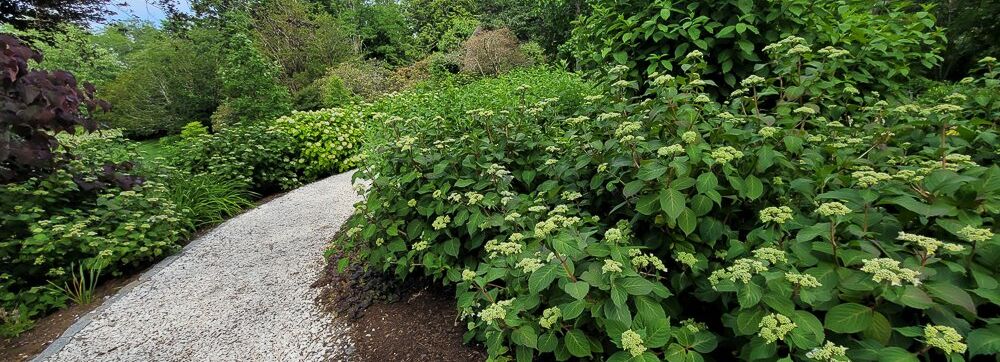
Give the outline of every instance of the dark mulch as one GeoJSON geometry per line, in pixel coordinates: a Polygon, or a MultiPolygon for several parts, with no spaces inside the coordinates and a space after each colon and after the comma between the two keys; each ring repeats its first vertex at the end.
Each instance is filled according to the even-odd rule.
{"type": "Polygon", "coordinates": [[[328,264],[322,277],[312,286],[324,288],[318,301],[327,309],[350,324],[350,334],[355,346],[354,357],[360,361],[380,362],[385,361],[437,361],[452,362],[485,361],[486,354],[481,346],[463,345],[464,323],[458,320],[453,290],[428,281],[417,281],[401,284],[390,275],[365,270],[355,262],[343,272],[337,272],[337,255],[328,264]]]}
{"type": "Polygon", "coordinates": [[[137,278],[138,274],[129,277],[114,279],[104,282],[95,289],[94,301],[86,305],[72,305],[35,321],[34,327],[15,338],[5,339],[0,339],[0,361],[26,361],[31,359],[42,351],[83,315],[97,308],[108,298],[137,278]]]}

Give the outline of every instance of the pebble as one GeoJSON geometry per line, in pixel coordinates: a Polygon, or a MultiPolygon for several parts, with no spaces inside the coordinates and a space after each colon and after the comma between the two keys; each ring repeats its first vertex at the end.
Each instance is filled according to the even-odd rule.
{"type": "Polygon", "coordinates": [[[48,361],[320,361],[348,359],[353,349],[346,325],[335,321],[316,304],[317,289],[309,288],[324,268],[323,251],[335,233],[353,212],[353,204],[361,199],[352,188],[351,173],[344,173],[304,186],[225,222],[189,245],[179,257],[160,269],[144,275],[136,286],[98,310],[90,322],[54,354],[49,354],[48,361]]]}

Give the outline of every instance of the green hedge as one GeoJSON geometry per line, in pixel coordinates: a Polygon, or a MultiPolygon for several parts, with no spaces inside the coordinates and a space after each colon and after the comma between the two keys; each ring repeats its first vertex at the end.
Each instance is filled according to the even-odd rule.
{"type": "MultiPolygon", "coordinates": [[[[609,89],[567,106],[565,99],[519,102],[519,88],[498,86],[482,108],[459,112],[454,98],[425,94],[421,108],[399,106],[370,125],[395,135],[368,150],[381,156],[363,165],[355,177],[372,181],[342,242],[361,251],[371,266],[406,278],[423,274],[456,286],[457,306],[469,330],[465,339],[483,341],[494,359],[703,360],[955,360],[1000,352],[992,341],[1000,337],[996,313],[1000,239],[995,234],[1000,203],[1000,167],[995,166],[997,121],[983,122],[970,115],[978,111],[960,106],[968,97],[958,93],[927,102],[890,103],[873,94],[861,94],[839,65],[848,60],[838,49],[788,51],[809,44],[790,37],[770,48],[770,63],[760,65],[728,99],[714,99],[700,73],[708,66],[697,52],[683,58],[684,74],[653,74],[643,88],[626,79],[629,69],[617,66],[608,72],[609,89]]],[[[997,72],[992,71],[976,82],[997,96],[997,72]]]]}

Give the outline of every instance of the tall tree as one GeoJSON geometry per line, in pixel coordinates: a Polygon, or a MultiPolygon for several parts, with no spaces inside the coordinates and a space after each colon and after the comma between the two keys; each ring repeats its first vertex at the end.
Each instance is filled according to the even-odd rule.
{"type": "Polygon", "coordinates": [[[102,21],[115,13],[107,7],[112,4],[112,0],[0,0],[0,24],[8,24],[19,30],[36,30],[40,35],[34,37],[49,41],[53,39],[49,34],[59,31],[62,26],[67,24],[84,25],[102,21]]]}

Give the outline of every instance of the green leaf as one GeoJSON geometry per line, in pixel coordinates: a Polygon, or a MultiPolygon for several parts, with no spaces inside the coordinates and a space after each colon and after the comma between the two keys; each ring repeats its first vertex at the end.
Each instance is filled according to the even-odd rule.
{"type": "Polygon", "coordinates": [[[687,235],[693,233],[697,226],[697,218],[694,212],[690,209],[685,207],[677,219],[677,223],[681,230],[687,235]]]}
{"type": "Polygon", "coordinates": [[[919,360],[914,354],[900,347],[890,347],[886,348],[878,349],[878,362],[918,362],[919,360]]]}
{"type": "Polygon", "coordinates": [[[656,179],[665,174],[668,169],[667,165],[662,164],[654,160],[649,162],[644,163],[639,169],[637,176],[640,180],[648,181],[656,179]]]}
{"type": "Polygon", "coordinates": [[[696,189],[701,193],[706,193],[715,189],[718,185],[718,179],[714,174],[710,172],[706,172],[701,174],[696,181],[696,189]]]}
{"type": "Polygon", "coordinates": [[[617,282],[628,294],[635,295],[647,295],[651,292],[653,287],[652,282],[640,277],[630,277],[618,280],[617,282]]]}
{"type": "Polygon", "coordinates": [[[533,326],[529,325],[524,325],[514,330],[511,335],[511,341],[517,344],[533,348],[537,348],[537,341],[538,337],[536,332],[533,326]]]}
{"type": "Polygon", "coordinates": [[[744,186],[745,196],[752,200],[759,198],[763,193],[763,183],[756,177],[750,174],[745,180],[744,186]]]}
{"type": "Polygon", "coordinates": [[[817,347],[825,340],[825,334],[822,324],[816,316],[809,312],[801,310],[797,310],[790,314],[789,318],[798,326],[790,332],[790,342],[800,349],[809,349],[817,347]]]}
{"type": "Polygon", "coordinates": [[[871,325],[863,331],[863,335],[866,337],[877,341],[883,345],[888,345],[892,332],[891,324],[885,316],[878,312],[874,312],[871,325]]]}
{"type": "Polygon", "coordinates": [[[763,295],[762,289],[757,284],[750,282],[752,283],[747,283],[741,288],[737,289],[737,296],[742,309],[746,309],[757,305],[760,301],[763,295]]]}
{"type": "Polygon", "coordinates": [[[993,325],[986,328],[976,329],[969,333],[967,341],[970,357],[978,355],[993,355],[1000,354],[1000,326],[993,325]]]}
{"type": "Polygon", "coordinates": [[[565,291],[577,300],[581,300],[585,298],[589,291],[590,286],[587,282],[583,281],[578,281],[565,284],[565,291]]]}
{"type": "Polygon", "coordinates": [[[973,316],[977,315],[976,307],[970,295],[964,290],[950,283],[944,282],[932,282],[926,284],[925,287],[930,295],[949,304],[957,306],[962,308],[973,316]]]}
{"type": "Polygon", "coordinates": [[[825,327],[829,330],[839,333],[855,333],[863,331],[871,326],[873,318],[873,313],[872,309],[862,305],[854,303],[844,303],[831,308],[827,313],[825,317],[825,327]]]}
{"type": "Polygon", "coordinates": [[[573,356],[581,358],[591,356],[590,344],[585,334],[581,331],[577,329],[573,329],[565,335],[564,340],[566,348],[573,356]]]}
{"type": "Polygon", "coordinates": [[[558,338],[554,332],[547,332],[538,337],[537,342],[537,348],[540,352],[547,353],[555,351],[558,345],[558,338]]]}
{"type": "Polygon", "coordinates": [[[911,285],[906,285],[903,292],[900,296],[900,303],[906,306],[918,309],[927,309],[934,305],[934,302],[928,294],[918,287],[911,285]]]}
{"type": "Polygon", "coordinates": [[[654,193],[642,196],[638,199],[636,206],[636,210],[645,215],[652,215],[656,213],[660,210],[659,199],[658,195],[654,193]]]}
{"type": "Polygon", "coordinates": [[[528,281],[529,291],[533,294],[537,294],[546,288],[555,280],[557,273],[556,265],[552,264],[548,264],[533,272],[530,276],[528,281]]]}
{"type": "Polygon", "coordinates": [[[662,209],[671,219],[676,220],[678,216],[682,213],[685,208],[686,201],[686,197],[680,192],[671,188],[666,188],[660,192],[660,204],[662,209]]]}

